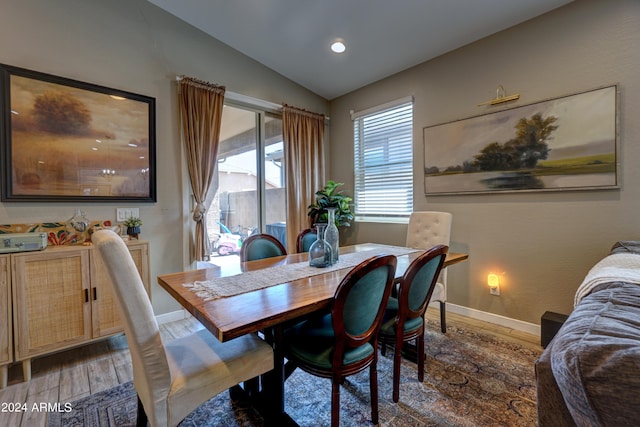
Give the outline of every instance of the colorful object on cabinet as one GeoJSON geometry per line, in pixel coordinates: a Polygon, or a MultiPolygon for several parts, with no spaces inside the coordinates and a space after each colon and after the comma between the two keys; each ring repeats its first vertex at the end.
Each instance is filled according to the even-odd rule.
{"type": "Polygon", "coordinates": [[[68,228],[66,222],[49,222],[25,224],[0,224],[0,234],[15,233],[43,232],[47,234],[48,245],[54,246],[65,245],[78,245],[90,242],[92,234],[98,230],[112,227],[112,220],[104,220],[102,221],[90,221],[89,225],[83,232],[75,231],[71,232],[72,228],[68,228]]]}

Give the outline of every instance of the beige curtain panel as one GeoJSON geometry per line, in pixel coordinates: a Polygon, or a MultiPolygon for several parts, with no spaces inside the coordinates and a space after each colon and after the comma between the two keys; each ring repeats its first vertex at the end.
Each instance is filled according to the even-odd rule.
{"type": "Polygon", "coordinates": [[[307,210],[308,206],[315,201],[315,192],[323,187],[325,178],[324,151],[324,143],[325,117],[321,114],[317,114],[283,104],[283,132],[286,174],[287,234],[287,247],[292,252],[296,245],[297,234],[302,230],[310,226],[307,210]]]}
{"type": "Polygon", "coordinates": [[[206,225],[206,213],[210,205],[212,197],[208,197],[211,192],[215,192],[213,181],[217,160],[225,87],[212,84],[188,77],[182,77],[179,83],[179,104],[189,177],[195,201],[193,216],[195,223],[195,260],[208,260],[210,252],[208,236],[206,225]]]}

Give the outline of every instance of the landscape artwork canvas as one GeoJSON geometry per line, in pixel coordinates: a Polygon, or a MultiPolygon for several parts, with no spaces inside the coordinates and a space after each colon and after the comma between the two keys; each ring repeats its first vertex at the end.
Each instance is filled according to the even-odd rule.
{"type": "Polygon", "coordinates": [[[2,65],[2,119],[3,123],[2,142],[2,201],[155,201],[155,102],[154,98],[9,66],[2,65]]]}
{"type": "Polygon", "coordinates": [[[610,86],[581,93],[424,128],[425,194],[436,195],[514,191],[539,191],[605,189],[619,188],[617,149],[617,86],[610,86]]]}

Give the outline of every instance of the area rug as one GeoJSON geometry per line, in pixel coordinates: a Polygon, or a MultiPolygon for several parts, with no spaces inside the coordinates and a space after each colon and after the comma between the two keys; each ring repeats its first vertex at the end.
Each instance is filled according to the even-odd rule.
{"type": "MultiPolygon", "coordinates": [[[[380,426],[533,426],[537,425],[534,371],[534,363],[541,353],[541,347],[512,343],[475,329],[449,326],[446,334],[440,334],[438,325],[431,320],[425,339],[426,362],[424,383],[418,382],[415,363],[403,361],[399,403],[394,404],[391,398],[392,386],[392,351],[387,351],[386,356],[380,356],[378,365],[380,426]]],[[[50,427],[70,426],[115,427],[135,426],[137,399],[132,383],[127,383],[73,402],[71,412],[50,414],[46,424],[50,427]]],[[[330,405],[331,385],[329,380],[317,378],[298,370],[285,382],[286,412],[302,426],[321,426],[330,424],[330,405]]],[[[263,420],[251,407],[241,402],[231,400],[228,393],[222,393],[201,406],[187,417],[179,426],[264,426],[263,420]]],[[[371,426],[368,375],[367,371],[347,378],[341,390],[341,426],[371,426]]]]}

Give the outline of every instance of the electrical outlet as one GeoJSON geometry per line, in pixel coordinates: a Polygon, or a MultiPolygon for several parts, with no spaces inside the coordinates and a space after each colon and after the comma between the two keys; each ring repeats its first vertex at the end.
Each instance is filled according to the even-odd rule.
{"type": "Polygon", "coordinates": [[[496,296],[500,296],[500,290],[499,286],[492,286],[494,287],[490,287],[490,294],[496,296]]]}
{"type": "Polygon", "coordinates": [[[116,208],[116,221],[118,222],[122,222],[126,220],[127,218],[132,217],[139,217],[139,208],[116,208]]]}

